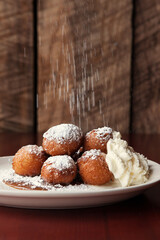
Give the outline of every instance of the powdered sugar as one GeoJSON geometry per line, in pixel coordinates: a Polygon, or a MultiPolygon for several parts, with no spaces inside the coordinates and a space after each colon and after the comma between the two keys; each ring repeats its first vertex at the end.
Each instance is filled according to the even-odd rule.
{"type": "Polygon", "coordinates": [[[91,150],[85,152],[82,156],[82,159],[84,157],[85,158],[89,158],[93,160],[95,160],[95,159],[103,154],[100,150],[95,149],[91,149],[91,150]]]}
{"type": "Polygon", "coordinates": [[[0,172],[0,180],[7,183],[8,183],[16,183],[14,184],[25,189],[25,187],[28,189],[35,190],[38,188],[42,190],[55,191],[59,191],[63,192],[67,191],[75,191],[84,190],[82,191],[88,190],[88,185],[83,184],[79,184],[63,186],[64,185],[58,184],[54,185],[46,182],[41,178],[41,176],[30,177],[26,176],[21,176],[15,173],[13,169],[10,169],[2,172],[4,173],[0,172]]]}
{"type": "Polygon", "coordinates": [[[43,154],[44,154],[44,150],[43,150],[42,146],[32,145],[28,145],[24,146],[20,149],[23,149],[27,151],[28,153],[38,155],[36,156],[43,154]]]}
{"type": "Polygon", "coordinates": [[[2,177],[3,181],[7,182],[16,183],[21,183],[22,186],[26,186],[30,185],[33,189],[37,187],[44,187],[44,183],[40,176],[28,177],[30,176],[22,176],[15,173],[14,170],[11,169],[10,171],[6,171],[5,175],[2,177]]]}
{"type": "Polygon", "coordinates": [[[101,128],[95,129],[96,134],[97,132],[97,137],[106,137],[106,134],[111,134],[112,132],[112,128],[108,127],[106,127],[106,126],[101,128]]]}
{"type": "Polygon", "coordinates": [[[75,165],[75,162],[74,161],[70,156],[66,155],[60,155],[56,156],[50,157],[45,161],[44,166],[45,167],[49,170],[55,169],[59,171],[62,171],[68,169],[74,169],[75,165]]]}
{"type": "Polygon", "coordinates": [[[79,141],[79,140],[83,135],[82,130],[78,127],[72,124],[61,124],[50,128],[48,131],[43,134],[43,137],[49,140],[55,140],[59,143],[62,143],[66,141],[72,142],[73,141],[79,141]]]}
{"type": "Polygon", "coordinates": [[[106,142],[110,139],[112,132],[112,128],[108,127],[107,128],[106,126],[101,128],[95,129],[91,131],[86,134],[86,137],[90,137],[90,134],[95,133],[97,134],[93,135],[100,141],[98,142],[102,142],[103,145],[105,141],[106,142]]]}

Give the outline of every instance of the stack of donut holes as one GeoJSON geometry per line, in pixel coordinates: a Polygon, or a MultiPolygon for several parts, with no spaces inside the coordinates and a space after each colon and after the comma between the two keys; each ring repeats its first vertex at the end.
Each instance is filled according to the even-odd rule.
{"type": "Polygon", "coordinates": [[[37,145],[30,145],[24,146],[18,150],[13,159],[12,164],[12,168],[14,169],[15,173],[24,176],[32,176],[41,175],[41,178],[45,181],[52,184],[58,184],[67,185],[74,182],[80,177],[83,182],[87,184],[96,185],[102,185],[110,181],[112,177],[112,175],[109,169],[105,160],[105,155],[107,152],[107,144],[108,140],[112,137],[112,129],[108,127],[104,127],[93,130],[84,135],[82,131],[79,127],[72,124],[61,124],[52,127],[45,132],[43,136],[42,146],[38,147],[37,145]]]}

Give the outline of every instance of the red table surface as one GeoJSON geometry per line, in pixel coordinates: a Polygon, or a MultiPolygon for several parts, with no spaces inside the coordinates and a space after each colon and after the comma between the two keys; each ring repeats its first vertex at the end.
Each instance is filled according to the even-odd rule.
{"type": "MultiPolygon", "coordinates": [[[[157,185],[138,196],[128,200],[111,205],[99,207],[82,209],[52,210],[21,209],[8,207],[0,207],[0,239],[9,240],[7,239],[18,240],[40,239],[77,240],[81,239],[85,240],[122,240],[148,239],[159,240],[160,238],[160,184],[157,185]]],[[[21,146],[29,144],[37,144],[41,145],[42,136],[41,135],[13,133],[0,133],[0,156],[13,155],[21,146]]],[[[151,160],[160,163],[160,135],[132,135],[124,137],[135,150],[143,154],[151,160]]]]}

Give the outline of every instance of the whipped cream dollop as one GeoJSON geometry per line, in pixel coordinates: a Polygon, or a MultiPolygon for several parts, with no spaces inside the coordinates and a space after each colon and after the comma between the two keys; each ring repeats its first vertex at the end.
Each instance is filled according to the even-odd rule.
{"type": "Polygon", "coordinates": [[[106,161],[108,165],[109,169],[113,174],[115,178],[119,180],[122,186],[123,187],[127,187],[127,186],[140,184],[146,182],[149,176],[149,172],[148,159],[141,154],[134,151],[133,147],[128,146],[128,144],[125,140],[121,139],[121,134],[118,132],[114,131],[113,134],[113,139],[109,139],[108,143],[107,144],[107,150],[106,161]]]}

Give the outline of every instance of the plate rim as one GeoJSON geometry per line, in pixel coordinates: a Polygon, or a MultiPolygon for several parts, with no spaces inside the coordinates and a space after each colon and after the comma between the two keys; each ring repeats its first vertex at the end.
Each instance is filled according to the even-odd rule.
{"type": "MultiPolygon", "coordinates": [[[[119,194],[119,195],[138,191],[145,190],[160,182],[160,174],[158,179],[148,182],[148,181],[145,183],[133,186],[125,187],[119,187],[111,189],[101,190],[84,190],[86,191],[80,190],[76,191],[72,190],[73,191],[69,190],[70,191],[65,190],[65,192],[48,191],[32,190],[25,190],[13,189],[12,187],[12,191],[7,189],[0,189],[0,196],[16,198],[16,197],[21,198],[46,198],[44,197],[51,198],[59,198],[66,197],[64,198],[77,197],[81,197],[86,198],[84,197],[99,196],[106,195],[111,196],[119,194]]],[[[154,161],[148,160],[149,165],[154,166],[160,169],[160,164],[154,161]]],[[[1,158],[0,156],[0,161],[4,158],[11,158],[14,156],[2,156],[1,158]]]]}

